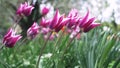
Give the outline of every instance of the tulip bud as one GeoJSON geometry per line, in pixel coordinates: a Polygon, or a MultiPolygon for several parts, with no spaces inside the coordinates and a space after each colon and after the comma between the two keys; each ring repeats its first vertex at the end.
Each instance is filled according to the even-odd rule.
{"type": "Polygon", "coordinates": [[[42,15],[46,15],[49,11],[49,8],[48,8],[44,6],[44,7],[41,8],[41,13],[42,15]]]}

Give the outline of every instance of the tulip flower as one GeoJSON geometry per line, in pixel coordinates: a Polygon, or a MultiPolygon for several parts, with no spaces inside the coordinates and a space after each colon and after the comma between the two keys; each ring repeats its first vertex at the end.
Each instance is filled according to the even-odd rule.
{"type": "Polygon", "coordinates": [[[54,28],[58,22],[60,15],[58,10],[56,10],[56,12],[50,24],[50,28],[53,29],[54,29],[54,28]]]}
{"type": "Polygon", "coordinates": [[[69,19],[70,18],[64,18],[64,15],[62,15],[59,19],[59,20],[55,27],[55,32],[58,32],[68,23],[69,19]]]}
{"type": "Polygon", "coordinates": [[[35,7],[31,6],[26,2],[24,4],[20,4],[19,8],[18,8],[16,13],[21,16],[22,15],[29,16],[34,8],[35,7]]]}
{"type": "Polygon", "coordinates": [[[40,22],[40,26],[44,27],[48,27],[51,21],[52,20],[45,20],[43,17],[40,22]]]}
{"type": "Polygon", "coordinates": [[[71,33],[70,31],[71,35],[70,33],[70,38],[72,38],[77,34],[79,33],[80,35],[79,31],[80,33],[80,29],[79,26],[75,26],[77,27],[73,29],[71,33]]]}
{"type": "Polygon", "coordinates": [[[45,35],[49,33],[50,31],[50,29],[48,28],[42,28],[41,31],[41,33],[45,35]]]}
{"type": "Polygon", "coordinates": [[[78,12],[78,10],[76,9],[71,9],[71,10],[68,15],[68,18],[70,18],[69,23],[67,25],[68,28],[72,28],[75,27],[78,22],[79,18],[80,18],[78,12]]]}
{"type": "Polygon", "coordinates": [[[50,29],[56,31],[54,32],[59,32],[63,27],[63,26],[67,25],[66,24],[69,20],[69,18],[64,18],[64,14],[60,16],[59,11],[57,9],[53,19],[52,20],[50,24],[50,29]]]}
{"type": "Polygon", "coordinates": [[[94,23],[95,18],[94,17],[89,19],[88,20],[89,12],[90,11],[88,11],[84,18],[80,20],[79,19],[79,24],[80,28],[84,31],[82,32],[87,32],[94,28],[101,25],[99,24],[101,23],[94,23]]]}
{"type": "Polygon", "coordinates": [[[42,15],[46,15],[49,11],[49,8],[45,6],[41,8],[41,13],[42,15]]]}
{"type": "Polygon", "coordinates": [[[3,44],[7,47],[11,48],[14,47],[15,43],[23,37],[20,35],[15,35],[15,32],[11,29],[9,29],[9,30],[5,36],[4,36],[3,40],[3,44]]]}
{"type": "Polygon", "coordinates": [[[35,22],[34,22],[32,26],[27,30],[27,36],[31,39],[35,38],[36,36],[39,32],[39,28],[40,28],[38,24],[35,22]]]}

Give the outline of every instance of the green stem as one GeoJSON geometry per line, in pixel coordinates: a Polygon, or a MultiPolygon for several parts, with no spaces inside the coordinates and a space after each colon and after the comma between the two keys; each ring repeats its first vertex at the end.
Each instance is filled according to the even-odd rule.
{"type": "Polygon", "coordinates": [[[39,63],[43,52],[49,39],[52,33],[51,31],[50,33],[43,46],[40,51],[39,57],[36,65],[36,68],[39,68],[39,63]]]}
{"type": "Polygon", "coordinates": [[[73,37],[73,38],[69,40],[68,44],[67,44],[65,49],[64,50],[63,54],[62,55],[62,60],[64,56],[64,55],[69,47],[70,46],[70,42],[71,44],[72,42],[79,33],[79,32],[74,36],[73,37]]]}
{"type": "Polygon", "coordinates": [[[17,47],[16,45],[15,52],[14,54],[18,53],[18,50],[20,53],[20,48],[22,45],[22,43],[23,45],[26,40],[27,42],[27,38],[25,38],[21,41],[20,45],[19,43],[17,47]]]}
{"type": "Polygon", "coordinates": [[[55,49],[57,45],[60,40],[61,40],[62,36],[63,35],[60,35],[56,42],[54,46],[55,46],[55,49]]]}
{"type": "Polygon", "coordinates": [[[57,44],[61,42],[60,40],[62,39],[63,35],[63,33],[66,31],[63,31],[60,35],[56,42],[54,46],[55,46],[55,50],[54,53],[56,51],[57,45],[57,44]]]}
{"type": "Polygon", "coordinates": [[[14,30],[17,26],[17,25],[22,18],[23,17],[17,17],[19,18],[15,21],[15,25],[13,25],[14,30]]]}
{"type": "Polygon", "coordinates": [[[3,49],[4,45],[1,45],[0,47],[0,51],[3,49]]]}
{"type": "Polygon", "coordinates": [[[112,68],[117,68],[117,66],[120,62],[120,56],[119,56],[114,64],[112,68]]]}

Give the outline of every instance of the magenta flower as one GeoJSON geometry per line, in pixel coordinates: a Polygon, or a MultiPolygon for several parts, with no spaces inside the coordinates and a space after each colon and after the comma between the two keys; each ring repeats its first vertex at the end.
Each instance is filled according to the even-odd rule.
{"type": "Polygon", "coordinates": [[[57,9],[53,19],[52,20],[50,24],[50,29],[56,31],[54,32],[59,32],[63,27],[64,26],[66,25],[69,20],[69,18],[64,18],[64,14],[60,16],[59,11],[57,9]]]}
{"type": "Polygon", "coordinates": [[[41,13],[42,15],[46,15],[49,11],[49,10],[50,9],[45,6],[41,8],[41,13]]]}
{"type": "Polygon", "coordinates": [[[22,15],[29,16],[34,8],[35,7],[31,6],[26,2],[24,4],[20,4],[20,5],[16,13],[21,16],[22,15]]]}
{"type": "Polygon", "coordinates": [[[77,24],[80,18],[78,12],[78,10],[76,9],[71,9],[71,10],[68,15],[68,18],[70,18],[69,23],[67,25],[68,28],[72,28],[76,27],[77,24]]]}
{"type": "Polygon", "coordinates": [[[45,27],[41,28],[41,33],[45,35],[49,33],[50,31],[50,29],[48,28],[43,28],[45,27]]]}
{"type": "Polygon", "coordinates": [[[4,36],[3,40],[3,44],[7,47],[11,48],[14,47],[15,43],[23,37],[20,35],[15,35],[15,32],[11,29],[9,29],[9,30],[5,36],[4,36]]]}
{"type": "Polygon", "coordinates": [[[32,26],[27,30],[27,36],[31,39],[35,38],[36,36],[39,32],[39,28],[40,28],[38,24],[35,22],[34,22],[32,26]]]}
{"type": "Polygon", "coordinates": [[[57,9],[53,19],[52,20],[50,24],[50,28],[53,29],[54,29],[54,28],[58,22],[60,15],[58,10],[57,9]]]}
{"type": "Polygon", "coordinates": [[[40,29],[41,33],[45,35],[50,32],[49,23],[50,25],[51,20],[50,19],[46,20],[43,18],[42,18],[40,22],[40,29]]]}
{"type": "Polygon", "coordinates": [[[72,29],[71,33],[70,31],[71,35],[70,33],[70,38],[72,38],[77,34],[79,33],[80,35],[79,31],[80,33],[80,30],[79,26],[76,26],[76,28],[72,29]]]}
{"type": "Polygon", "coordinates": [[[48,27],[51,21],[52,20],[45,20],[43,17],[40,22],[40,26],[44,27],[48,27]]]}
{"type": "Polygon", "coordinates": [[[89,19],[88,20],[89,12],[90,11],[88,11],[84,18],[79,20],[79,24],[80,28],[84,31],[82,32],[87,32],[94,28],[101,25],[99,24],[101,23],[94,23],[95,18],[94,17],[89,19]]]}

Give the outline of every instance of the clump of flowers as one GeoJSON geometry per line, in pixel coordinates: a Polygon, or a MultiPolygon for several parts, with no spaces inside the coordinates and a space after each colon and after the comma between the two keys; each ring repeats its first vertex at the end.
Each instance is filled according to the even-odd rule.
{"type": "MultiPolygon", "coordinates": [[[[15,45],[22,37],[20,34],[16,35],[16,32],[14,30],[15,26],[14,28],[11,27],[8,31],[3,38],[3,44],[7,47],[11,48],[15,46],[15,45]]],[[[22,15],[27,16],[29,16],[34,8],[34,7],[28,4],[28,2],[23,3],[25,4],[20,4],[19,8],[17,9],[16,14],[22,17],[22,15]]],[[[27,34],[29,34],[27,35],[31,37],[29,38],[33,38],[37,35],[38,31],[38,28],[36,23],[35,22],[31,28],[30,27],[27,34]]],[[[22,18],[17,19],[19,20],[16,24],[17,25],[20,20],[22,18]]]]}
{"type": "MultiPolygon", "coordinates": [[[[72,9],[69,13],[67,17],[64,15],[66,14],[60,15],[58,8],[55,13],[53,18],[51,19],[46,20],[45,18],[42,18],[40,24],[41,29],[40,30],[42,34],[43,32],[44,36],[48,37],[45,39],[47,39],[46,41],[51,38],[52,35],[52,39],[56,37],[54,37],[57,33],[58,35],[60,31],[64,28],[64,32],[68,32],[69,35],[70,33],[70,37],[71,39],[66,46],[68,47],[72,41],[73,40],[77,37],[79,40],[80,36],[80,33],[83,32],[88,32],[92,29],[98,26],[100,26],[100,23],[94,23],[95,17],[89,19],[88,17],[89,15],[89,10],[87,13],[84,17],[80,16],[77,9],[72,9]]],[[[43,48],[43,51],[46,46],[46,44],[47,42],[45,42],[45,45],[44,43],[42,50],[43,48]]],[[[41,51],[38,62],[39,63],[40,58],[42,54],[42,53],[41,51]]]]}
{"type": "MultiPolygon", "coordinates": [[[[45,40],[46,39],[42,48],[41,49],[39,57],[37,64],[37,68],[38,67],[40,59],[42,55],[43,51],[45,48],[47,44],[48,40],[53,40],[54,38],[58,38],[58,39],[62,38],[63,33],[66,32],[68,34],[70,38],[68,44],[66,44],[66,49],[70,44],[76,37],[79,38],[80,38],[81,33],[84,32],[86,33],[98,26],[100,26],[100,23],[96,23],[94,22],[95,18],[96,17],[89,18],[89,10],[84,17],[80,16],[80,14],[77,9],[71,9],[71,10],[68,15],[62,14],[60,14],[58,9],[56,10],[54,15],[53,18],[47,19],[45,18],[46,13],[47,15],[50,9],[45,6],[42,9],[41,7],[41,12],[42,16],[45,16],[43,17],[41,17],[39,25],[37,22],[33,22],[33,25],[30,27],[29,28],[26,33],[27,33],[27,37],[29,37],[29,39],[34,39],[40,32],[43,36],[45,40]],[[60,36],[59,33],[61,31],[63,32],[60,36]]],[[[14,29],[10,29],[4,37],[3,40],[3,44],[7,47],[14,47],[15,43],[19,40],[20,40],[22,36],[20,35],[16,35],[14,31],[12,30],[14,29]]],[[[16,13],[20,16],[24,15],[25,16],[29,16],[34,8],[34,7],[30,5],[26,2],[25,3],[20,5],[16,13]]],[[[60,41],[59,39],[58,42],[60,41]]]]}

